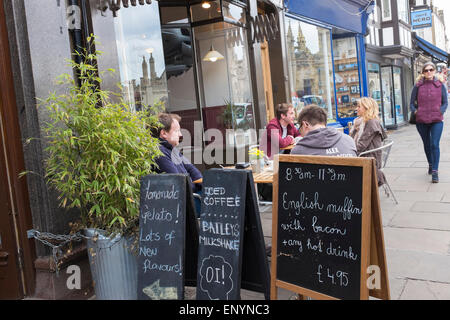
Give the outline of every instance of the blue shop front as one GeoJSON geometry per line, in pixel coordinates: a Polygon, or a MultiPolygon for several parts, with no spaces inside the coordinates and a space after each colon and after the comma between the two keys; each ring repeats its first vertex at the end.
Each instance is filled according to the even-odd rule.
{"type": "Polygon", "coordinates": [[[367,70],[365,52],[365,37],[368,16],[373,8],[373,1],[363,0],[323,0],[319,1],[301,0],[285,1],[284,22],[288,77],[289,81],[289,98],[298,112],[306,105],[314,103],[326,109],[328,113],[329,122],[346,127],[348,122],[355,118],[355,102],[362,96],[367,96],[367,70]]]}

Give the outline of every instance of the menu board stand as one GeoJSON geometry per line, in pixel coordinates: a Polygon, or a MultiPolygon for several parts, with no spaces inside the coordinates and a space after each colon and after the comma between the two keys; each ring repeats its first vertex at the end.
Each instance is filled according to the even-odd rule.
{"type": "Polygon", "coordinates": [[[271,299],[277,299],[277,288],[284,288],[300,295],[317,299],[368,299],[370,295],[384,299],[389,299],[389,289],[382,227],[375,167],[375,160],[368,158],[347,158],[289,155],[276,155],[275,159],[272,240],[271,299]],[[381,287],[369,291],[367,270],[369,265],[379,266],[379,272],[381,287]]]}
{"type": "Polygon", "coordinates": [[[198,228],[191,189],[187,177],[181,174],[150,174],[141,179],[138,267],[138,300],[150,300],[184,299],[184,286],[196,286],[198,241],[198,228]]]}
{"type": "Polygon", "coordinates": [[[240,300],[240,289],[243,288],[264,293],[267,300],[270,296],[270,276],[259,212],[256,200],[256,194],[251,172],[246,170],[211,169],[204,172],[203,183],[202,206],[200,218],[197,288],[197,300],[240,300]]]}

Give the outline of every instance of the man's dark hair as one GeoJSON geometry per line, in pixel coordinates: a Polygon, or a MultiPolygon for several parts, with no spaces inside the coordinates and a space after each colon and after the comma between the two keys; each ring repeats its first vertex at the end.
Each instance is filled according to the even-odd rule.
{"type": "Polygon", "coordinates": [[[303,120],[304,121],[308,122],[311,126],[313,126],[317,124],[322,124],[326,125],[327,123],[327,112],[322,108],[317,105],[313,104],[312,104],[303,108],[300,113],[298,117],[298,123],[301,124],[303,120]]]}
{"type": "Polygon", "coordinates": [[[276,116],[279,121],[281,119],[281,114],[287,115],[289,108],[293,108],[293,106],[292,104],[284,103],[280,103],[282,104],[278,104],[276,108],[276,116]]]}
{"type": "Polygon", "coordinates": [[[152,136],[159,138],[161,131],[161,130],[165,130],[166,132],[170,131],[173,121],[173,120],[177,120],[179,122],[181,121],[181,117],[179,115],[170,113],[160,113],[159,115],[158,113],[158,118],[160,125],[160,126],[156,128],[152,128],[152,136]]]}

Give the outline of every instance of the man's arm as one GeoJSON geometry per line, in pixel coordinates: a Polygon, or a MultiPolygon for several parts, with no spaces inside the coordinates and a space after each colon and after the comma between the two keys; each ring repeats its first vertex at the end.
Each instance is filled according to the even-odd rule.
{"type": "Polygon", "coordinates": [[[410,104],[410,108],[411,112],[416,112],[417,110],[416,105],[415,107],[415,102],[417,98],[417,90],[418,92],[417,86],[414,86],[412,91],[411,93],[410,104]]]}
{"type": "Polygon", "coordinates": [[[446,110],[448,105],[448,101],[447,88],[443,83],[442,85],[442,103],[440,109],[441,114],[444,114],[446,110]]]}
{"type": "MultiPolygon", "coordinates": [[[[278,146],[279,148],[283,148],[288,146],[294,143],[294,139],[293,137],[289,135],[284,138],[283,139],[279,129],[275,127],[269,126],[267,128],[268,139],[268,143],[272,143],[272,138],[278,137],[278,146]]],[[[272,150],[271,148],[271,153],[274,154],[274,153],[278,153],[278,150],[272,150]]]]}
{"type": "Polygon", "coordinates": [[[177,173],[179,172],[177,168],[171,159],[170,156],[164,155],[156,159],[155,161],[159,168],[157,171],[159,173],[177,173]]]}
{"type": "Polygon", "coordinates": [[[188,159],[183,156],[183,164],[186,170],[191,178],[192,181],[195,181],[203,177],[200,171],[191,163],[190,163],[188,159]]]}

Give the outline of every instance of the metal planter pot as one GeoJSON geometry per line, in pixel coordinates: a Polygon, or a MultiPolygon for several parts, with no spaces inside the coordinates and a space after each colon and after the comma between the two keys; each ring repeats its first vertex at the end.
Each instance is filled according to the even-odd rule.
{"type": "Polygon", "coordinates": [[[105,231],[97,229],[85,229],[84,232],[87,239],[87,247],[92,276],[94,283],[96,298],[98,300],[137,300],[137,256],[133,255],[130,249],[132,243],[132,239],[127,239],[119,235],[112,239],[108,237],[104,236],[105,231]],[[96,241],[92,240],[99,235],[96,241]]]}

